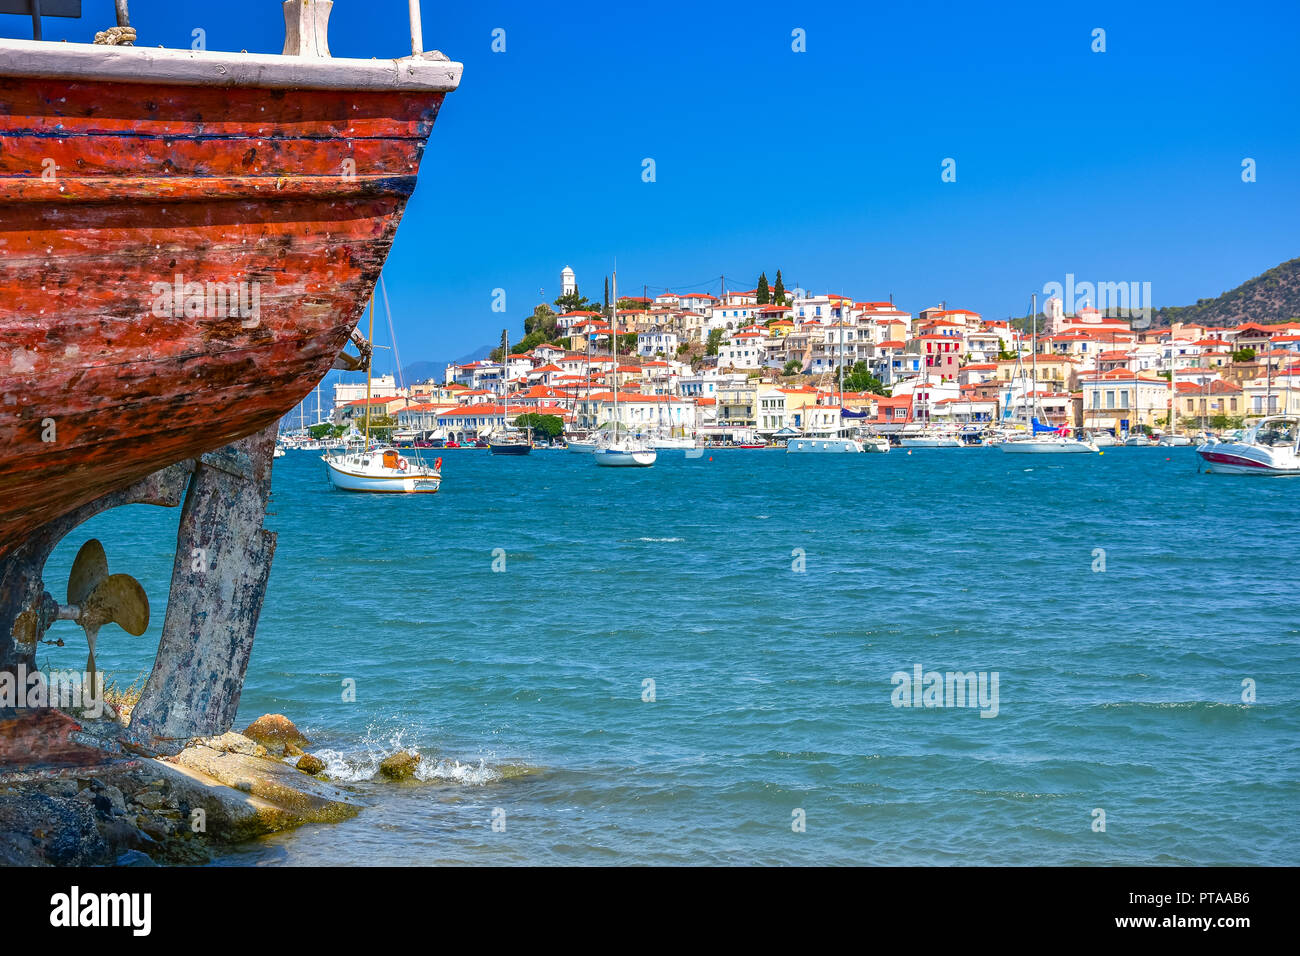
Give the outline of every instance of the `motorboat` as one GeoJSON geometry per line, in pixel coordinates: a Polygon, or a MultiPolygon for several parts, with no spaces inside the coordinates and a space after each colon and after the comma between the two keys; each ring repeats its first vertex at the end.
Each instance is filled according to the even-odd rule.
{"type": "Polygon", "coordinates": [[[865,453],[863,441],[853,437],[828,435],[791,438],[788,442],[786,448],[787,454],[796,453],[813,453],[822,454],[865,453]]]}
{"type": "Polygon", "coordinates": [[[1300,418],[1293,416],[1273,416],[1265,418],[1247,430],[1240,440],[1209,442],[1198,447],[1197,452],[1206,464],[1208,472],[1218,474],[1291,476],[1300,475],[1300,418]]]}
{"type": "Polygon", "coordinates": [[[1156,444],[1162,447],[1177,447],[1190,446],[1193,444],[1192,440],[1189,436],[1181,434],[1164,435],[1156,444]]]}
{"type": "Polygon", "coordinates": [[[891,445],[888,439],[883,436],[864,436],[861,440],[862,448],[865,453],[889,453],[891,445]]]}
{"type": "Polygon", "coordinates": [[[1145,433],[1135,433],[1130,435],[1124,440],[1123,444],[1128,447],[1149,447],[1154,444],[1145,433]]]}
{"type": "Polygon", "coordinates": [[[442,459],[438,458],[432,468],[419,460],[411,460],[392,447],[382,446],[351,451],[338,455],[326,455],[321,458],[326,464],[329,478],[334,487],[346,491],[385,493],[434,493],[440,489],[442,459]]]}

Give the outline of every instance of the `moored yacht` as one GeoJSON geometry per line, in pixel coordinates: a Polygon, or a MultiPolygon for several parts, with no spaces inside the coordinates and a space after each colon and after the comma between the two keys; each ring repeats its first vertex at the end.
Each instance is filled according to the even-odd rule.
{"type": "Polygon", "coordinates": [[[625,438],[610,441],[597,447],[592,453],[597,465],[616,467],[646,467],[654,465],[657,459],[657,452],[646,443],[632,438],[625,438]]]}
{"type": "Polygon", "coordinates": [[[1239,440],[1207,443],[1197,447],[1197,452],[1206,463],[1208,472],[1218,474],[1300,476],[1300,418],[1292,416],[1271,416],[1250,427],[1239,440]]]}
{"type": "Polygon", "coordinates": [[[837,434],[829,434],[822,436],[806,436],[790,439],[786,447],[786,453],[808,453],[829,454],[862,453],[866,450],[862,441],[844,432],[837,434]]]}
{"type": "MultiPolygon", "coordinates": [[[[600,438],[592,454],[596,464],[609,467],[648,467],[654,465],[657,459],[657,451],[648,443],[638,438],[617,436],[620,429],[618,363],[617,330],[611,337],[613,364],[613,413],[608,434],[600,438]]],[[[617,271],[612,273],[613,301],[617,303],[617,271]]]]}
{"type": "Polygon", "coordinates": [[[388,493],[433,493],[439,491],[441,480],[441,457],[431,467],[418,460],[412,461],[392,447],[379,446],[368,449],[359,449],[339,455],[326,455],[321,458],[326,462],[329,479],[335,488],[347,491],[388,493]]]}
{"type": "Polygon", "coordinates": [[[1004,453],[1021,454],[1086,454],[1095,453],[1099,450],[1096,444],[1087,440],[1069,438],[1064,436],[1037,435],[1009,439],[998,446],[1004,453]]]}
{"type": "Polygon", "coordinates": [[[905,436],[900,439],[900,447],[911,448],[958,448],[964,446],[963,440],[955,434],[933,429],[927,429],[910,436],[905,436]]]}

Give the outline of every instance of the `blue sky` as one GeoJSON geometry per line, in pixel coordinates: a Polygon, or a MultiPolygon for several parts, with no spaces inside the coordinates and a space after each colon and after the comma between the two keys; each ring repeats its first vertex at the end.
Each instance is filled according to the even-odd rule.
{"type": "MultiPolygon", "coordinates": [[[[1079,281],[1150,281],[1156,306],[1210,297],[1300,253],[1300,80],[1294,54],[1300,6],[1292,2],[1242,4],[990,3],[863,4],[859,3],[436,3],[424,0],[424,43],[466,64],[461,89],[447,96],[385,274],[404,361],[453,358],[497,339],[504,325],[517,336],[534,303],[558,295],[560,268],[572,265],[583,292],[596,298],[617,259],[622,292],[713,290],[725,273],[729,287],[752,287],[761,269],[807,288],[895,301],[912,312],[941,301],[998,318],[1026,313],[1030,294],[1072,272],[1079,281]],[[1241,182],[1244,157],[1256,159],[1258,182],[1241,182]],[[956,159],[957,182],[941,183],[941,162],[956,159]],[[508,313],[491,312],[492,292],[506,289],[508,313]],[[491,52],[493,29],[506,30],[506,53],[491,52]],[[1106,30],[1106,53],[1091,52],[1094,28],[1106,30]],[[645,157],[656,160],[656,182],[641,181],[645,157]],[[790,49],[795,28],[806,31],[806,53],[790,49]]],[[[206,29],[208,48],[280,52],[284,23],[275,0],[227,0],[220,4],[131,0],[141,43],[188,47],[193,27],[206,29]]],[[[335,56],[395,56],[409,51],[405,0],[336,0],[329,37],[335,56]]],[[[83,21],[46,20],[46,38],[82,39],[113,22],[109,0],[85,0],[83,21]]],[[[4,17],[0,28],[6,36],[30,36],[22,18],[4,17]]]]}

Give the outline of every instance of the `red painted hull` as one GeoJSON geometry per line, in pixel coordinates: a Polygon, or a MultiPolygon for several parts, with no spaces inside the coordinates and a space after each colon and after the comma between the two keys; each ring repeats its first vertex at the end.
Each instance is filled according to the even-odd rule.
{"type": "Polygon", "coordinates": [[[327,372],[359,317],[389,250],[444,92],[258,89],[0,77],[0,556],[39,525],[167,465],[258,431],[292,408],[327,372]],[[215,289],[238,290],[245,308],[235,308],[215,289]],[[179,282],[180,301],[166,301],[179,282]]]}

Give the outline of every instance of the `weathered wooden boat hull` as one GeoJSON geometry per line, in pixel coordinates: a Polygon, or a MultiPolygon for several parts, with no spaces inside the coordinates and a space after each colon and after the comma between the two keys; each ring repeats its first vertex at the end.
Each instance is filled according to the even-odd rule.
{"type": "MultiPolygon", "coordinates": [[[[259,431],[296,405],[325,374],[355,325],[387,256],[442,99],[460,75],[440,89],[339,89],[337,66],[331,88],[295,89],[254,82],[269,72],[259,65],[248,85],[219,88],[188,75],[174,85],[13,75],[0,55],[0,557],[36,527],[167,465],[259,431]]],[[[153,68],[163,51],[136,56],[142,68],[153,68]]]]}

